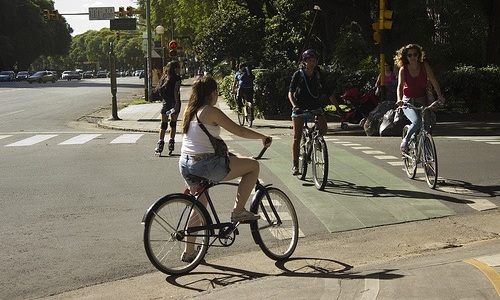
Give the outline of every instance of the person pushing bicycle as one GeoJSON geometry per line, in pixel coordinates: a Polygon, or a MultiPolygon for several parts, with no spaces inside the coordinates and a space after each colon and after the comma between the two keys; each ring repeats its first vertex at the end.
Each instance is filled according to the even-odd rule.
{"type": "MultiPolygon", "coordinates": [[[[334,105],[340,114],[341,112],[339,105],[333,93],[333,89],[326,89],[325,79],[318,67],[318,60],[319,56],[317,52],[311,48],[302,53],[301,68],[293,74],[289,87],[288,97],[292,107],[291,117],[293,122],[292,159],[293,158],[292,175],[299,175],[298,159],[299,160],[300,141],[304,124],[304,118],[298,116],[305,110],[314,110],[322,108],[324,104],[322,95],[327,95],[330,103],[334,105]]],[[[318,115],[320,132],[323,136],[327,131],[327,123],[324,114],[318,115]]]]}
{"type": "Polygon", "coordinates": [[[255,78],[251,71],[246,63],[242,63],[239,65],[239,69],[236,73],[234,77],[231,91],[233,95],[236,92],[236,100],[238,107],[238,111],[241,112],[243,104],[242,101],[243,96],[247,102],[253,102],[254,88],[254,80],[255,78]]]}

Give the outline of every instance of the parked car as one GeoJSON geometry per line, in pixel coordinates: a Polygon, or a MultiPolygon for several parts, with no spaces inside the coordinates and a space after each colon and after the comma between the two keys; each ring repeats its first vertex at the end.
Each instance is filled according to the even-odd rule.
{"type": "Polygon", "coordinates": [[[94,76],[93,71],[85,71],[83,74],[83,78],[94,78],[94,76]]]}
{"type": "Polygon", "coordinates": [[[15,79],[15,75],[14,71],[1,71],[0,74],[0,81],[14,81],[15,79]]]}
{"type": "Polygon", "coordinates": [[[27,80],[30,84],[34,82],[43,83],[50,81],[54,83],[57,81],[57,76],[54,72],[50,71],[39,71],[28,77],[30,78],[27,79],[27,80]]]}
{"type": "Polygon", "coordinates": [[[16,81],[22,81],[27,80],[27,79],[29,76],[30,75],[28,71],[19,71],[16,76],[16,81]]]}
{"type": "Polygon", "coordinates": [[[63,80],[67,80],[69,81],[73,79],[81,80],[82,79],[82,75],[79,72],[75,71],[64,71],[62,74],[62,78],[63,80]]]}
{"type": "Polygon", "coordinates": [[[107,72],[105,71],[100,70],[99,72],[98,70],[96,77],[99,78],[107,78],[107,72]]]}
{"type": "Polygon", "coordinates": [[[141,72],[139,74],[139,79],[141,79],[145,77],[144,71],[142,69],[141,72]]]}

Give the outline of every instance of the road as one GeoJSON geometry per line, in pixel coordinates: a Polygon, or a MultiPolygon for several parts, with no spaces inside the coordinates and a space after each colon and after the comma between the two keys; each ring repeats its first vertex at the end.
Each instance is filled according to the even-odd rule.
{"type": "MultiPolygon", "coordinates": [[[[0,231],[0,259],[0,299],[23,299],[38,298],[104,282],[143,275],[154,271],[143,250],[141,218],[145,210],[155,199],[184,185],[178,173],[177,156],[154,158],[153,151],[158,134],[104,130],[78,120],[110,106],[111,94],[105,78],[42,85],[18,83],[0,86],[0,131],[1,219],[5,222],[0,231]]],[[[325,192],[316,191],[310,179],[303,183],[290,175],[289,157],[290,137],[287,131],[278,132],[274,129],[264,129],[274,136],[273,147],[269,149],[262,163],[261,179],[283,189],[293,200],[298,211],[304,242],[326,239],[333,234],[436,217],[480,214],[483,210],[500,206],[498,194],[498,161],[495,155],[500,137],[436,136],[440,167],[440,182],[437,190],[429,190],[421,177],[414,181],[405,178],[397,151],[398,138],[369,138],[358,136],[327,136],[332,164],[329,176],[331,180],[325,192]]],[[[247,228],[243,228],[236,244],[230,248],[218,248],[210,253],[211,259],[256,250],[247,228]]],[[[119,78],[118,98],[128,101],[142,92],[139,78],[119,78]]],[[[260,143],[226,135],[233,152],[250,155],[260,151],[260,143]]],[[[234,199],[221,189],[213,194],[221,214],[228,215],[234,199]]],[[[388,251],[387,258],[399,253],[388,251]]],[[[367,239],[367,247],[373,243],[367,239]]]]}

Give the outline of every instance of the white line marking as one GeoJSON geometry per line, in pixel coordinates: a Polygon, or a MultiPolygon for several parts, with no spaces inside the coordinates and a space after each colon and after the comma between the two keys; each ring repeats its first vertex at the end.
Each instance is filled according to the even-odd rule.
{"type": "Polygon", "coordinates": [[[368,150],[366,151],[362,151],[363,153],[368,154],[385,154],[385,152],[376,150],[368,150]]]}
{"type": "Polygon", "coordinates": [[[1,117],[2,117],[14,114],[25,111],[23,110],[18,110],[20,111],[16,111],[8,113],[1,115],[0,116],[1,117]]]}
{"type": "Polygon", "coordinates": [[[473,203],[467,203],[467,205],[474,209],[478,211],[483,211],[492,209],[496,209],[497,207],[495,204],[486,199],[466,199],[464,200],[475,202],[473,203]]]}
{"type": "Polygon", "coordinates": [[[393,166],[404,166],[404,162],[402,161],[396,161],[394,162],[386,162],[389,164],[393,166]]]}
{"type": "Polygon", "coordinates": [[[366,278],[365,281],[365,288],[362,292],[362,295],[361,300],[376,300],[379,292],[379,279],[377,278],[366,278]]]}
{"type": "Polygon", "coordinates": [[[8,138],[9,137],[13,135],[0,135],[0,139],[8,138]]]}
{"type": "Polygon", "coordinates": [[[26,146],[30,146],[36,144],[54,137],[58,135],[35,135],[35,136],[10,144],[6,145],[6,147],[26,146]]]}
{"type": "Polygon", "coordinates": [[[362,146],[358,147],[352,147],[352,149],[359,150],[365,150],[372,149],[371,147],[365,146],[362,146]]]}
{"type": "Polygon", "coordinates": [[[475,259],[484,263],[491,267],[496,267],[500,266],[500,254],[495,254],[497,255],[484,256],[475,258],[475,259]]]}
{"type": "Polygon", "coordinates": [[[124,134],[122,135],[110,142],[110,144],[121,144],[132,143],[136,143],[139,138],[143,136],[143,134],[124,134]]]}
{"type": "Polygon", "coordinates": [[[360,146],[361,144],[352,143],[349,143],[345,144],[342,145],[346,146],[360,146]]]}
{"type": "Polygon", "coordinates": [[[60,143],[58,144],[61,145],[68,145],[83,144],[101,135],[102,134],[82,134],[77,136],[60,143]]]}
{"type": "Polygon", "coordinates": [[[376,158],[382,160],[391,160],[398,159],[398,158],[394,156],[387,155],[385,156],[373,156],[376,158]]]}

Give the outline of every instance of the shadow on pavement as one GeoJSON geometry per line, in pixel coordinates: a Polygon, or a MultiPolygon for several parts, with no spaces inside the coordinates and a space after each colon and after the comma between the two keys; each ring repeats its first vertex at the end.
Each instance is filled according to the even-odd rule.
{"type": "Polygon", "coordinates": [[[167,276],[166,281],[171,284],[178,287],[194,291],[201,292],[240,283],[266,277],[271,277],[275,278],[282,277],[319,278],[354,279],[360,279],[375,278],[383,280],[389,280],[401,278],[405,275],[390,273],[396,270],[390,269],[365,274],[352,271],[353,266],[333,259],[309,257],[297,257],[282,261],[277,261],[274,265],[284,273],[273,274],[249,271],[245,269],[212,264],[204,262],[203,265],[214,269],[214,272],[194,272],[184,275],[167,276]],[[180,283],[181,279],[188,282],[184,284],[180,283]]]}

